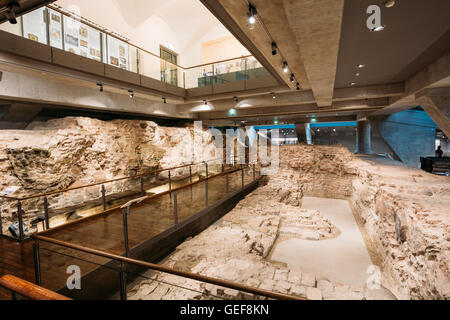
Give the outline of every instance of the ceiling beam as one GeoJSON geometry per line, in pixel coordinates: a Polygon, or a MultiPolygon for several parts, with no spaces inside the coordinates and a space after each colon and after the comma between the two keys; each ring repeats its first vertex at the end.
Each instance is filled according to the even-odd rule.
{"type": "Polygon", "coordinates": [[[341,112],[358,110],[359,111],[370,111],[372,107],[378,109],[386,106],[389,102],[389,98],[378,98],[376,99],[367,99],[361,100],[341,101],[335,102],[332,107],[318,110],[317,111],[316,104],[309,104],[289,106],[266,107],[262,108],[241,109],[237,109],[234,116],[230,115],[228,111],[218,111],[199,113],[197,118],[201,120],[226,119],[230,120],[239,119],[256,118],[268,116],[275,117],[286,115],[290,115],[305,114],[319,112],[333,112],[337,113],[341,112]]]}
{"type": "MultiPolygon", "coordinates": [[[[332,101],[335,81],[344,8],[344,0],[283,0],[282,2],[287,18],[289,24],[296,38],[296,42],[300,50],[307,75],[310,82],[318,107],[328,107],[332,105],[332,101]]],[[[278,23],[285,23],[283,20],[278,23]]]]}
{"type": "MultiPolygon", "coordinates": [[[[312,90],[306,91],[292,91],[276,93],[276,99],[267,91],[263,94],[255,96],[240,98],[236,101],[232,98],[213,101],[209,101],[208,106],[214,110],[208,110],[208,108],[202,108],[204,102],[191,103],[179,106],[187,112],[197,112],[220,111],[228,110],[232,108],[243,108],[247,109],[254,108],[283,106],[309,104],[315,103],[315,99],[312,90]]],[[[333,101],[336,102],[352,100],[370,99],[388,97],[397,97],[404,94],[404,83],[395,83],[393,84],[368,86],[364,87],[355,87],[336,89],[334,93],[333,101]]]]}

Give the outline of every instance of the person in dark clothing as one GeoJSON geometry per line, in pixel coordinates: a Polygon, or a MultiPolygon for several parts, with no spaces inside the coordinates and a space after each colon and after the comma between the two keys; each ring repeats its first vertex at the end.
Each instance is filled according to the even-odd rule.
{"type": "Polygon", "coordinates": [[[436,157],[441,158],[443,157],[443,151],[441,150],[441,146],[438,146],[437,150],[436,151],[436,157]]]}

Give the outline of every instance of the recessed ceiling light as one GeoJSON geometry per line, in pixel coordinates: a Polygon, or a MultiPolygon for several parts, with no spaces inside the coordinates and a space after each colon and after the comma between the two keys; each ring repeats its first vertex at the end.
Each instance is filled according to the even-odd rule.
{"type": "Polygon", "coordinates": [[[371,30],[372,32],[376,32],[383,31],[385,28],[385,26],[380,26],[376,27],[371,30]]]}
{"type": "Polygon", "coordinates": [[[357,84],[354,82],[353,82],[349,85],[354,86],[357,84]]]}
{"type": "Polygon", "coordinates": [[[365,68],[365,65],[363,64],[358,64],[357,67],[358,68],[360,69],[365,68]]]}
{"type": "Polygon", "coordinates": [[[358,77],[360,76],[360,73],[358,72],[354,75],[358,77]]]}
{"type": "Polygon", "coordinates": [[[390,0],[385,2],[385,7],[388,8],[395,7],[393,6],[397,3],[396,2],[395,0],[390,0]]]}

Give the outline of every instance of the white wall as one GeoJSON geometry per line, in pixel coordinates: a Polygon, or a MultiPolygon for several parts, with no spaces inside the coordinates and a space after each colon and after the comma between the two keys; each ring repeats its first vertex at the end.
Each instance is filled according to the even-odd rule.
{"type": "MultiPolygon", "coordinates": [[[[118,33],[130,39],[130,42],[159,55],[159,45],[161,44],[180,54],[178,64],[187,67],[204,63],[202,59],[201,50],[201,43],[232,35],[198,0],[103,0],[99,1],[85,0],[60,0],[55,3],[67,9],[75,9],[82,16],[100,25],[118,33]]],[[[235,55],[226,58],[233,58],[240,55],[246,49],[242,47],[235,55]]]]}

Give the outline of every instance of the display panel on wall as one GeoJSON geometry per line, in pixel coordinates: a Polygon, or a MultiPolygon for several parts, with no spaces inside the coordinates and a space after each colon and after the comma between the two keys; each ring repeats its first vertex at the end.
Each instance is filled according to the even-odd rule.
{"type": "Polygon", "coordinates": [[[23,16],[23,21],[22,19],[23,27],[23,33],[24,37],[37,42],[44,44],[48,44],[47,31],[47,26],[46,21],[47,17],[46,12],[46,8],[43,7],[33,11],[23,16]]]}
{"type": "Polygon", "coordinates": [[[108,63],[111,65],[127,70],[129,70],[129,49],[127,43],[115,38],[108,35],[107,41],[108,51],[108,63]]]}
{"type": "Polygon", "coordinates": [[[58,12],[51,9],[48,9],[49,21],[49,30],[50,44],[51,46],[56,48],[63,49],[62,28],[62,17],[61,13],[58,12]]]}
{"type": "Polygon", "coordinates": [[[64,50],[86,57],[100,61],[102,60],[101,49],[101,38],[100,31],[86,25],[77,20],[70,17],[64,16],[64,50]]]}

